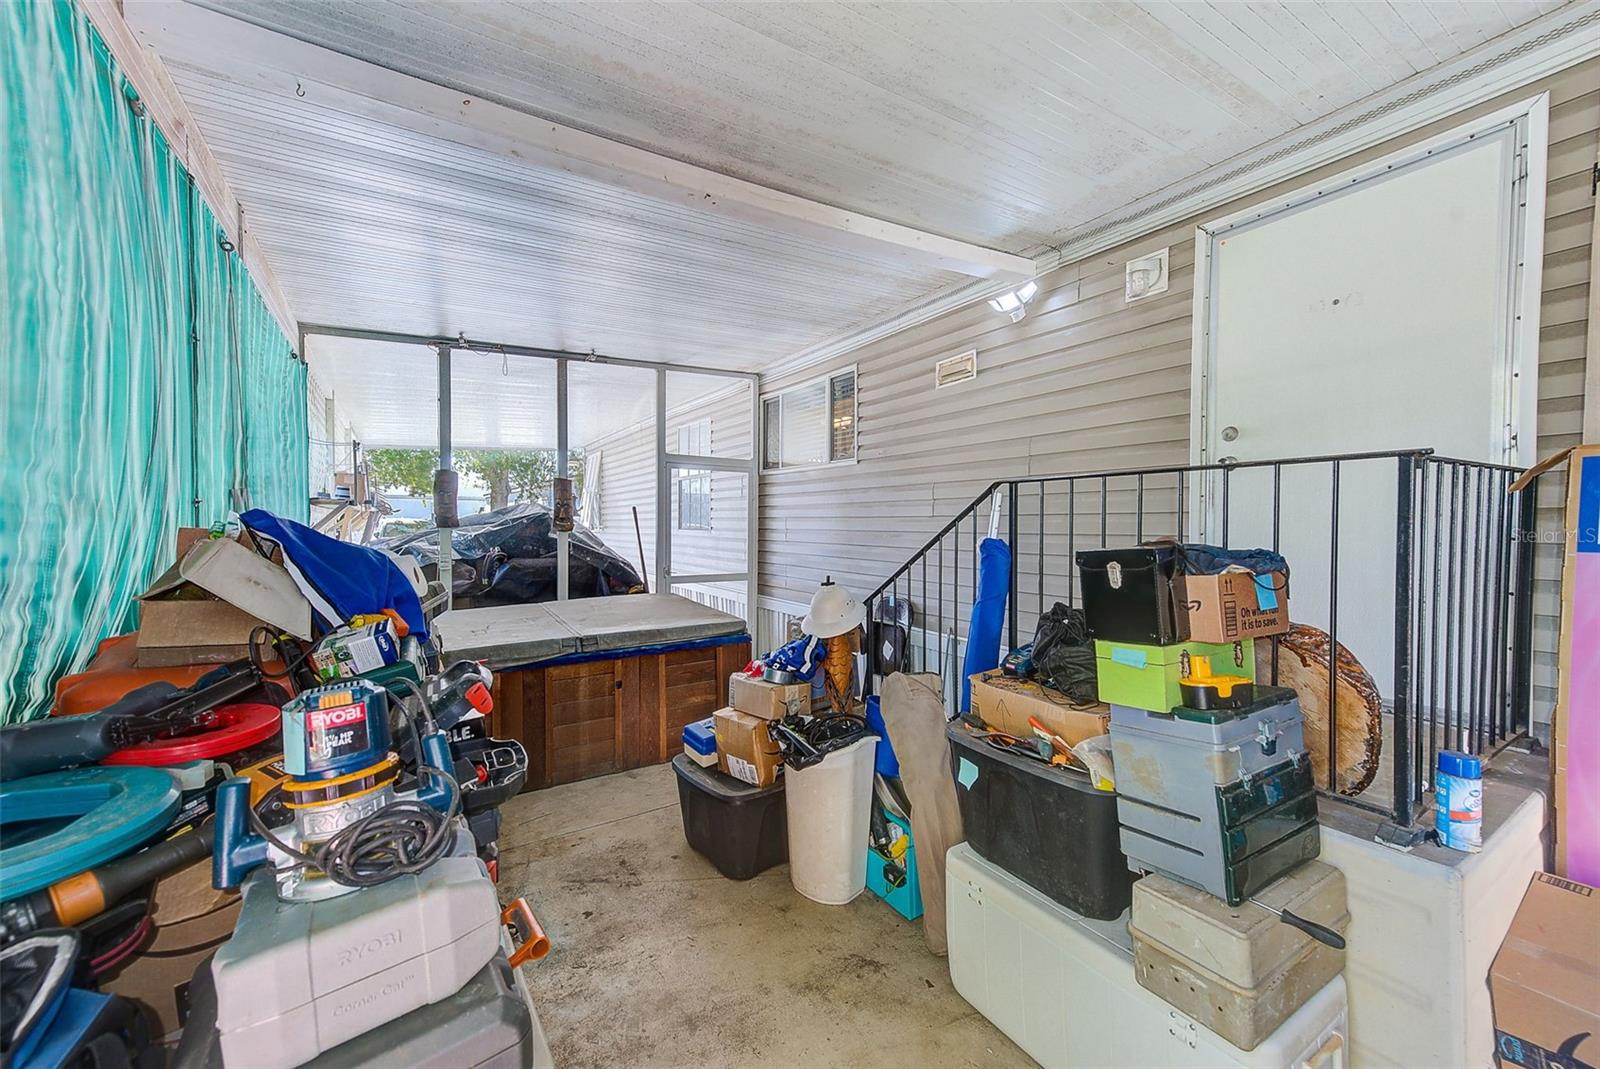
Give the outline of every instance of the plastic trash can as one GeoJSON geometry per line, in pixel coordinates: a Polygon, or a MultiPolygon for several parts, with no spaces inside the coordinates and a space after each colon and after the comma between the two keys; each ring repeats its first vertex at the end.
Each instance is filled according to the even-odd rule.
{"type": "Polygon", "coordinates": [[[846,905],[866,888],[866,860],[877,737],[869,734],[850,745],[828,754],[820,763],[804,769],[786,769],[789,854],[792,884],[800,894],[821,904],[846,905]]]}

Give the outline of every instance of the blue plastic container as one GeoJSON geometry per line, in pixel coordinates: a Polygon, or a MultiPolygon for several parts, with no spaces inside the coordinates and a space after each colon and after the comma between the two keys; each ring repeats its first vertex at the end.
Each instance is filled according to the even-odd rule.
{"type": "Polygon", "coordinates": [[[879,695],[871,695],[866,698],[866,720],[868,727],[880,740],[876,750],[875,763],[875,774],[890,778],[899,778],[899,764],[891,744],[886,727],[881,714],[879,695]]]}
{"type": "MultiPolygon", "coordinates": [[[[884,874],[886,859],[871,847],[867,848],[867,887],[904,918],[913,922],[923,914],[923,906],[914,843],[907,850],[900,862],[906,873],[905,883],[898,887],[891,886],[884,874]]],[[[911,832],[909,826],[891,814],[888,818],[890,823],[902,829],[909,839],[911,832]]]]}
{"type": "Polygon", "coordinates": [[[716,754],[716,742],[714,728],[714,716],[688,724],[683,729],[682,740],[685,747],[703,756],[712,756],[716,754]]]}
{"type": "Polygon", "coordinates": [[[1439,751],[1437,758],[1437,770],[1434,783],[1436,814],[1436,829],[1441,845],[1464,852],[1480,852],[1482,847],[1482,761],[1478,756],[1456,751],[1439,751]]]}

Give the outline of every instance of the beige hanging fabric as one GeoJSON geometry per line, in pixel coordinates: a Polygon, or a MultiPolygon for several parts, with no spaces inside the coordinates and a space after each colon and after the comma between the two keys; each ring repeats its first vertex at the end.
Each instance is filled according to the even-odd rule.
{"type": "Polygon", "coordinates": [[[900,767],[902,784],[911,806],[912,840],[916,855],[923,905],[924,936],[930,951],[943,957],[948,951],[945,924],[945,857],[948,850],[965,839],[952,771],[942,688],[938,674],[893,674],[885,681],[881,698],[881,712],[900,767]]]}

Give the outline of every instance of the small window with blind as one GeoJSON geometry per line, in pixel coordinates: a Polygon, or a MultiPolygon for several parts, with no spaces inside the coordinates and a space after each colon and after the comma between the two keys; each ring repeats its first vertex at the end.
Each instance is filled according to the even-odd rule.
{"type": "Polygon", "coordinates": [[[768,472],[855,461],[857,437],[857,407],[856,369],[851,367],[806,382],[762,399],[762,468],[768,472]]]}
{"type": "MultiPolygon", "coordinates": [[[[677,473],[677,528],[681,530],[712,530],[711,503],[711,473],[706,470],[681,469],[677,473]]],[[[703,420],[680,427],[678,433],[678,453],[687,456],[711,456],[711,426],[709,420],[703,420]]]]}

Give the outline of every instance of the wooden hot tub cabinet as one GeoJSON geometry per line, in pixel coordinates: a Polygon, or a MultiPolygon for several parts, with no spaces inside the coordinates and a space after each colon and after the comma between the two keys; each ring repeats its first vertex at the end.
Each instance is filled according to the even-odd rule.
{"type": "Polygon", "coordinates": [[[727,679],[751,659],[751,640],[746,633],[682,648],[623,650],[611,656],[566,659],[495,672],[491,720],[495,736],[520,740],[530,756],[526,791],[664,762],[680,751],[683,726],[706,717],[726,704],[727,679]]]}

